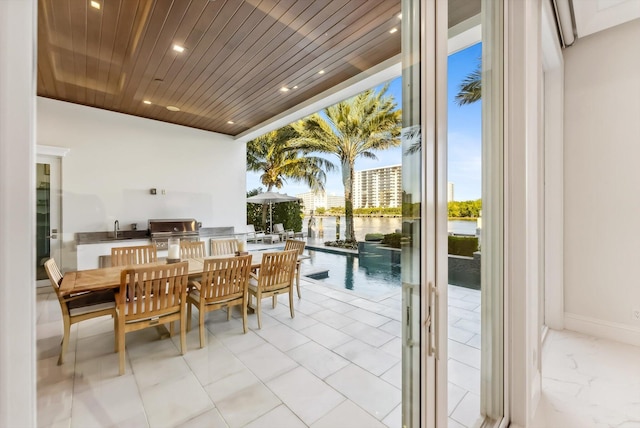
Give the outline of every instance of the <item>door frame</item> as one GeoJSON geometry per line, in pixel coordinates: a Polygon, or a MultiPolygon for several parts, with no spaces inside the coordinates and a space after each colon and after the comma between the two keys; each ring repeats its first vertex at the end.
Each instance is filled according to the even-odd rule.
{"type": "MultiPolygon", "coordinates": [[[[49,235],[53,234],[52,229],[57,228],[56,239],[58,245],[50,245],[50,257],[54,258],[59,267],[63,265],[62,254],[62,240],[63,234],[62,223],[62,159],[69,151],[69,149],[60,147],[38,145],[36,148],[36,157],[35,164],[41,163],[50,165],[50,172],[51,176],[50,183],[50,191],[52,218],[58,220],[50,222],[50,228],[49,235]]],[[[36,280],[36,287],[45,287],[49,285],[49,279],[36,280]]],[[[37,231],[34,237],[37,239],[37,231]]]]}

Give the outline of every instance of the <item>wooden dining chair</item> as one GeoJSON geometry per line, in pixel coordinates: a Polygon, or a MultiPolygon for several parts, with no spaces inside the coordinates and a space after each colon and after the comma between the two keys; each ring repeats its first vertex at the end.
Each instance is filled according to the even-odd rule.
{"type": "MultiPolygon", "coordinates": [[[[303,254],[306,244],[306,242],[302,240],[286,239],[284,250],[290,250],[294,249],[298,251],[299,256],[303,254]]],[[[296,284],[297,294],[299,298],[301,298],[300,285],[300,264],[301,262],[299,257],[296,264],[296,284]]]]}
{"type": "Polygon", "coordinates": [[[293,294],[293,283],[298,255],[298,250],[293,250],[267,253],[263,253],[261,264],[257,275],[252,273],[250,278],[248,291],[249,293],[248,306],[254,308],[257,314],[258,322],[258,327],[261,328],[261,300],[267,297],[272,297],[285,292],[289,293],[290,316],[294,319],[293,294]],[[255,297],[257,302],[253,306],[251,296],[255,297]]]}
{"type": "Polygon", "coordinates": [[[111,250],[111,267],[124,266],[157,262],[157,247],[153,244],[148,244],[150,245],[122,247],[113,247],[111,250]]]}
{"type": "Polygon", "coordinates": [[[180,253],[181,259],[196,258],[202,258],[206,257],[206,250],[204,241],[180,241],[180,253]]]}
{"type": "Polygon", "coordinates": [[[197,307],[199,312],[199,322],[200,348],[204,347],[205,341],[205,314],[211,311],[223,308],[227,308],[227,320],[231,319],[231,311],[234,306],[240,306],[243,322],[243,332],[247,333],[247,305],[249,276],[251,271],[251,255],[212,259],[205,259],[201,281],[190,281],[191,290],[187,296],[188,311],[187,316],[187,331],[190,331],[192,319],[191,314],[192,306],[197,307]]]}
{"type": "MultiPolygon", "coordinates": [[[[67,351],[69,341],[71,325],[85,320],[109,315],[114,318],[114,330],[117,330],[117,323],[115,305],[114,290],[88,292],[74,295],[64,296],[60,293],[60,285],[63,277],[54,259],[50,258],[44,264],[45,270],[50,280],[52,286],[58,298],[60,304],[63,320],[63,326],[64,328],[60,354],[57,365],[63,364],[64,356],[67,351]]],[[[117,336],[115,343],[117,348],[117,336]]]]}
{"type": "Polygon", "coordinates": [[[117,330],[117,342],[119,357],[119,372],[121,376],[125,371],[125,336],[127,332],[135,331],[163,324],[170,323],[169,334],[173,335],[173,321],[180,321],[180,334],[181,354],[186,353],[186,295],[188,284],[188,262],[182,262],[171,264],[126,269],[122,271],[120,288],[116,292],[116,311],[118,323],[117,330]]]}
{"type": "Polygon", "coordinates": [[[230,255],[234,255],[238,250],[238,243],[236,239],[211,239],[210,246],[211,256],[230,255]]]}

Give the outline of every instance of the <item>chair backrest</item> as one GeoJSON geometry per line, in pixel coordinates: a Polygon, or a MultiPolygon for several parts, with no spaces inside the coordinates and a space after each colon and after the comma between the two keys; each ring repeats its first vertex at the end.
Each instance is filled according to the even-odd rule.
{"type": "Polygon", "coordinates": [[[302,255],[306,245],[306,241],[298,240],[288,239],[285,241],[285,245],[284,250],[288,250],[295,249],[297,250],[299,255],[302,255]]]}
{"type": "Polygon", "coordinates": [[[290,250],[277,252],[263,253],[262,260],[259,271],[258,280],[258,286],[264,291],[268,291],[281,288],[292,285],[295,276],[295,272],[298,254],[298,250],[290,250]]]}
{"type": "Polygon", "coordinates": [[[180,247],[181,259],[194,258],[202,258],[206,257],[205,241],[180,241],[180,247]]]}
{"type": "Polygon", "coordinates": [[[157,260],[157,250],[155,245],[149,244],[151,245],[123,247],[115,247],[111,249],[111,266],[123,266],[141,264],[156,262],[157,260]]]}
{"type": "Polygon", "coordinates": [[[285,232],[284,227],[282,223],[276,223],[278,224],[274,224],[274,233],[283,233],[285,232]]]}
{"type": "Polygon", "coordinates": [[[238,250],[238,244],[236,239],[211,239],[210,245],[211,249],[211,256],[224,255],[234,255],[238,250]]]}
{"type": "Polygon", "coordinates": [[[144,320],[162,316],[177,312],[185,301],[188,282],[188,262],[168,264],[154,266],[126,269],[121,274],[121,282],[119,291],[116,295],[116,302],[127,321],[144,320]]]}
{"type": "Polygon", "coordinates": [[[247,291],[251,267],[252,255],[213,259],[205,259],[201,283],[200,294],[200,298],[209,301],[220,301],[233,299],[241,296],[247,291]]]}
{"type": "Polygon", "coordinates": [[[44,267],[53,288],[56,293],[58,293],[61,280],[63,276],[56,263],[53,258],[49,258],[44,264],[44,267]]]}

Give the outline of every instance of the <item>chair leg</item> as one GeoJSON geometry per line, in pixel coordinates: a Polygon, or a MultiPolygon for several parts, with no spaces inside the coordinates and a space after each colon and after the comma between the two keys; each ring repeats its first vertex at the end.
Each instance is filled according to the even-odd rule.
{"type": "Polygon", "coordinates": [[[241,307],[243,323],[243,331],[245,335],[247,332],[247,303],[246,305],[243,299],[243,303],[241,307]]]}
{"type": "Polygon", "coordinates": [[[114,352],[118,353],[118,342],[119,338],[118,329],[118,321],[117,316],[113,315],[114,325],[114,352]]]}
{"type": "Polygon", "coordinates": [[[293,290],[291,286],[289,289],[289,301],[291,318],[294,318],[295,316],[294,312],[293,297],[293,290]]]}
{"type": "Polygon", "coordinates": [[[262,297],[259,293],[256,297],[257,302],[256,305],[256,309],[258,324],[258,328],[261,329],[261,297],[262,297]]]}
{"type": "Polygon", "coordinates": [[[203,348],[205,345],[205,310],[203,305],[201,304],[198,309],[199,309],[199,328],[200,344],[200,348],[203,348]]]}
{"type": "Polygon", "coordinates": [[[232,306],[228,306],[227,309],[227,321],[230,321],[231,320],[232,310],[232,306]]]}
{"type": "Polygon", "coordinates": [[[64,355],[67,353],[68,345],[70,338],[70,319],[68,315],[64,315],[63,318],[64,329],[62,342],[61,345],[61,351],[57,365],[62,365],[64,361],[64,355]]]}
{"type": "Polygon", "coordinates": [[[119,374],[124,376],[125,370],[125,331],[124,318],[124,314],[119,314],[118,319],[118,342],[119,364],[119,374]]]}
{"type": "Polygon", "coordinates": [[[272,297],[272,308],[276,309],[275,308],[277,304],[277,294],[274,294],[272,297]]]}
{"type": "Polygon", "coordinates": [[[297,292],[298,298],[301,298],[300,285],[300,266],[298,263],[296,270],[296,282],[297,292]]]}
{"type": "Polygon", "coordinates": [[[191,330],[192,318],[192,304],[188,302],[187,303],[188,308],[187,313],[187,331],[189,331],[191,330]]]}
{"type": "Polygon", "coordinates": [[[169,323],[169,337],[173,337],[174,333],[174,323],[173,321],[169,323]]]}
{"type": "MultiPolygon", "coordinates": [[[[184,302],[180,311],[180,337],[181,351],[181,355],[185,354],[187,349],[186,340],[186,308],[184,302]]],[[[173,328],[173,321],[171,324],[173,328]]]]}

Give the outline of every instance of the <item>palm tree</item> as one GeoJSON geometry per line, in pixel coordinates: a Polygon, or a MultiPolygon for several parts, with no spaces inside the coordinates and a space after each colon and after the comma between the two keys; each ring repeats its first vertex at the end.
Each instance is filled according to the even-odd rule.
{"type": "Polygon", "coordinates": [[[378,93],[372,89],[323,110],[323,115],[316,113],[294,124],[293,128],[298,132],[299,136],[293,140],[293,147],[308,153],[316,152],[336,155],[340,161],[345,195],[345,215],[346,223],[345,234],[346,240],[356,241],[353,224],[353,180],[355,160],[360,156],[377,160],[374,150],[383,150],[400,144],[401,110],[397,110],[394,98],[386,95],[389,85],[387,84],[378,93]]]}
{"type": "MultiPolygon", "coordinates": [[[[275,188],[280,189],[288,179],[298,182],[304,182],[313,190],[323,190],[326,179],[325,171],[331,171],[335,166],[324,158],[312,156],[299,156],[298,152],[288,148],[289,141],[298,135],[291,126],[286,126],[277,130],[269,132],[248,142],[247,147],[247,171],[262,172],[260,178],[261,182],[270,192],[275,188]]],[[[263,213],[262,218],[263,228],[266,224],[267,205],[263,203],[263,213]]]]}
{"type": "MultiPolygon", "coordinates": [[[[476,70],[467,75],[460,85],[459,90],[455,97],[455,102],[460,106],[471,104],[481,100],[482,77],[481,74],[481,64],[478,64],[476,70]]],[[[415,140],[405,152],[405,155],[410,155],[421,151],[422,144],[421,141],[421,129],[417,125],[405,130],[404,138],[408,140],[415,140]]]]}
{"type": "Polygon", "coordinates": [[[458,93],[456,94],[455,99],[456,103],[460,106],[473,103],[481,99],[481,83],[482,79],[480,65],[478,65],[476,69],[472,72],[461,82],[458,93]]]}

